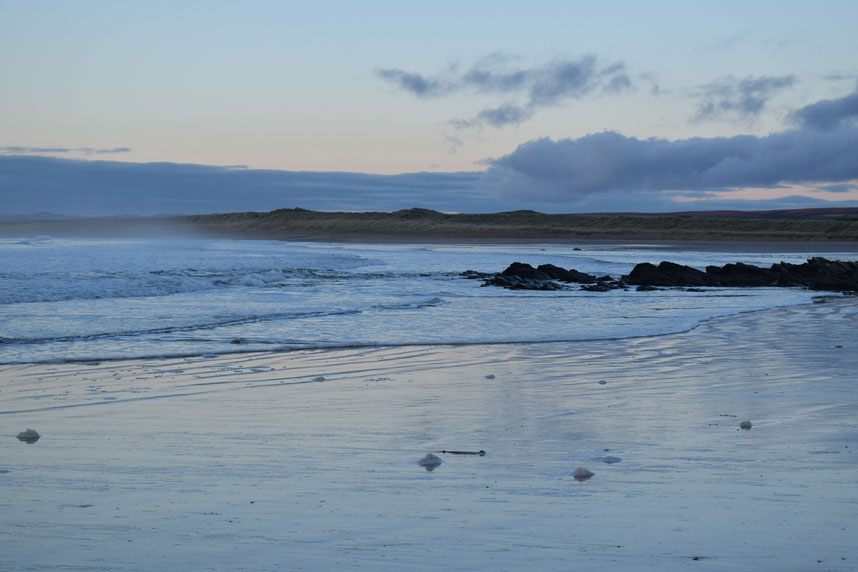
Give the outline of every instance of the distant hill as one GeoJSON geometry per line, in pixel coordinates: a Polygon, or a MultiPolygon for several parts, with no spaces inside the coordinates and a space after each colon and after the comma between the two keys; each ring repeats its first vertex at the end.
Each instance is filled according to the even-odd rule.
{"type": "Polygon", "coordinates": [[[682,217],[755,220],[762,219],[806,220],[845,219],[858,220],[858,208],[844,208],[818,208],[796,209],[749,211],[727,210],[699,211],[660,213],[598,213],[604,216],[623,215],[645,217],[682,217]]]}
{"type": "Polygon", "coordinates": [[[529,210],[484,214],[448,214],[426,209],[415,208],[391,212],[320,212],[296,208],[271,211],[166,217],[144,217],[128,218],[106,217],[63,220],[0,222],[0,235],[124,236],[185,235],[258,239],[347,240],[377,240],[536,239],[548,240],[581,239],[719,241],[858,241],[858,208],[833,208],[766,211],[707,211],[672,213],[545,214],[529,210]]]}
{"type": "Polygon", "coordinates": [[[64,215],[47,212],[41,212],[39,213],[21,215],[8,215],[0,214],[0,222],[40,221],[69,220],[79,218],[71,215],[64,215]]]}

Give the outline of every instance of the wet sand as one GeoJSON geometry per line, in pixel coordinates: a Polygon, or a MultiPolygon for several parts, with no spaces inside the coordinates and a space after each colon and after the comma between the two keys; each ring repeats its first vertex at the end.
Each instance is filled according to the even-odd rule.
{"type": "Polygon", "coordinates": [[[578,570],[855,570],[858,560],[858,378],[858,306],[854,297],[836,301],[715,319],[683,334],[619,341],[452,347],[404,347],[77,364],[2,366],[0,378],[0,570],[317,570],[321,569],[578,570]],[[30,427],[41,434],[39,441],[28,445],[14,436],[30,427]],[[431,451],[444,461],[431,471],[417,462],[431,451]],[[578,466],[596,473],[585,481],[572,478],[578,466]],[[443,454],[441,450],[486,451],[486,456],[443,454]]]}

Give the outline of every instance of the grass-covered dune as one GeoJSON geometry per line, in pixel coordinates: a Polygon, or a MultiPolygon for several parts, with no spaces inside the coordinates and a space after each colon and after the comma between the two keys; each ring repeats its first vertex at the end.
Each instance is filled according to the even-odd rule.
{"type": "Polygon", "coordinates": [[[488,214],[448,214],[418,208],[391,212],[319,212],[296,208],[271,211],[147,218],[95,218],[47,221],[7,221],[0,224],[0,235],[120,236],[157,234],[188,234],[237,238],[382,240],[457,239],[648,239],[692,241],[749,240],[784,241],[858,241],[858,209],[811,209],[787,211],[734,211],[652,214],[545,214],[532,211],[518,211],[488,214]]]}

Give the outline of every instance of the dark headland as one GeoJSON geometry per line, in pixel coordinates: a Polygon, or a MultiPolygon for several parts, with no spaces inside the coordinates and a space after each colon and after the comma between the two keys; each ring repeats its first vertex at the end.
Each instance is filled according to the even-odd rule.
{"type": "Polygon", "coordinates": [[[450,214],[418,208],[388,212],[321,212],[296,208],[270,211],[159,217],[97,217],[54,220],[15,220],[6,216],[0,222],[0,236],[121,236],[180,235],[258,239],[401,241],[415,240],[619,240],[732,241],[792,241],[858,242],[858,208],[833,208],[763,211],[710,211],[652,214],[646,213],[548,214],[527,210],[486,214],[450,214]]]}

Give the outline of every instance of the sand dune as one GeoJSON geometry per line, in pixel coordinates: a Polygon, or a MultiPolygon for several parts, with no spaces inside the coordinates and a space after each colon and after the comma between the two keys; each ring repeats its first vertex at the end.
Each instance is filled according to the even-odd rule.
{"type": "Polygon", "coordinates": [[[319,212],[295,208],[262,213],[252,212],[166,217],[128,218],[105,217],[70,220],[0,222],[0,235],[127,236],[154,234],[194,234],[235,238],[359,240],[452,239],[585,239],[730,240],[822,241],[858,241],[858,209],[810,209],[798,211],[739,212],[735,211],[653,214],[545,214],[532,211],[518,211],[488,214],[448,214],[418,208],[391,212],[319,212]]]}

